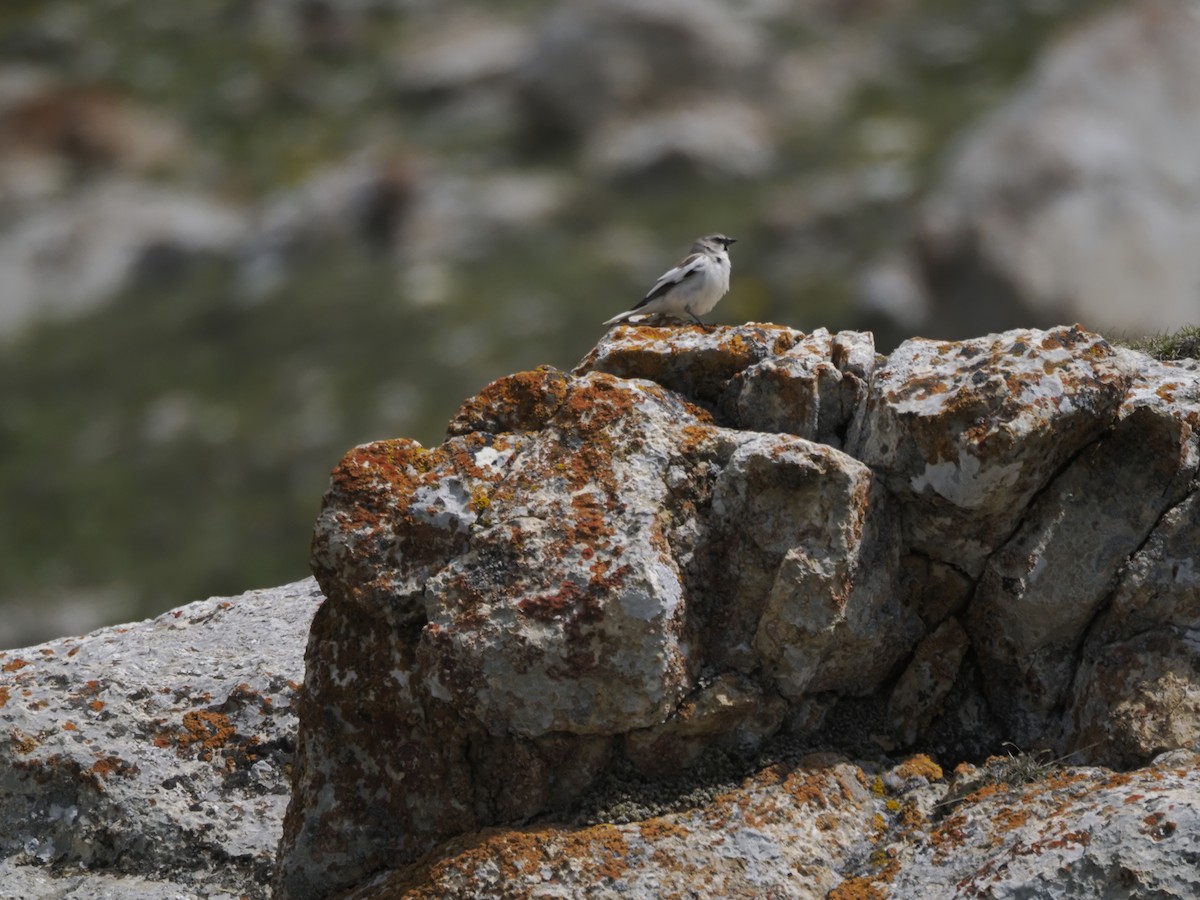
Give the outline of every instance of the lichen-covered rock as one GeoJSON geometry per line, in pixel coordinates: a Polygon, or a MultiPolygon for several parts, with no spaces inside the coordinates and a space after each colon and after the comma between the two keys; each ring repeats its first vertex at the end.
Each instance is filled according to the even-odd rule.
{"type": "MultiPolygon", "coordinates": [[[[313,538],[313,568],[327,597],[310,634],[293,797],[280,847],[279,897],[307,900],[358,887],[356,896],[522,893],[537,889],[641,895],[700,890],[730,895],[871,896],[931,865],[931,883],[961,884],[982,875],[929,846],[955,841],[936,763],[859,776],[834,803],[821,765],[774,770],[797,802],[757,805],[777,784],[747,786],[727,818],[722,801],[636,825],[488,830],[587,807],[582,797],[628,772],[670,779],[726,753],[743,760],[779,736],[783,746],[835,746],[862,756],[917,746],[958,762],[1017,744],[1106,764],[1135,765],[1200,739],[1194,572],[1200,378],[1194,365],[1157,363],[1075,327],[1014,331],[954,344],[914,339],[880,363],[870,336],[752,324],[714,330],[664,323],[613,328],[571,374],[545,368],[500,379],[461,406],[439,448],[389,440],[353,449],[336,468],[313,538]],[[675,829],[684,829],[695,853],[668,874],[675,829]],[[774,828],[807,838],[783,848],[774,828]]],[[[1076,860],[1075,820],[1065,817],[1062,833],[1029,835],[1041,848],[1076,860]]],[[[1132,821],[1083,803],[1079,827],[1129,832],[1132,821]]],[[[1046,788],[1098,791],[1120,786],[1095,771],[1046,788]]],[[[983,827],[966,855],[980,866],[1001,834],[983,827]]],[[[1051,868],[1023,867],[1013,884],[1039,885],[1051,868]]],[[[1181,799],[1195,790],[1193,767],[1176,777],[1181,799]]],[[[1044,794],[1020,789],[1040,816],[1044,794]]],[[[1082,872],[1075,895],[1086,896],[1094,876],[1082,872]]],[[[1094,870],[1115,872],[1107,849],[1094,870]]],[[[956,810],[974,789],[960,780],[956,810]]]]}
{"type": "MultiPolygon", "coordinates": [[[[1167,365],[1144,365],[1122,411],[1124,422],[1154,422],[1158,428],[1146,428],[1145,441],[1164,433],[1169,439],[1161,457],[1146,463],[1171,490],[1165,495],[1145,499],[1157,508],[1168,507],[1153,523],[1148,535],[1123,564],[1105,611],[1089,630],[1073,684],[1067,742],[1084,756],[1116,765],[1141,764],[1163,749],[1200,746],[1200,651],[1194,634],[1200,618],[1200,568],[1196,567],[1200,530],[1200,494],[1193,480],[1185,497],[1166,466],[1176,464],[1180,473],[1195,475],[1200,447],[1200,373],[1167,365]]],[[[1131,479],[1145,484],[1145,476],[1131,479]]]]}
{"type": "Polygon", "coordinates": [[[1056,475],[1059,469],[1113,423],[1134,375],[1129,361],[1098,336],[1074,327],[1045,331],[1014,331],[956,343],[913,339],[902,344],[873,375],[868,396],[853,427],[847,450],[883,476],[890,490],[905,504],[905,537],[909,547],[977,578],[990,554],[1005,541],[1022,519],[1029,501],[1056,475]]]}
{"type": "Polygon", "coordinates": [[[344,895],[355,900],[390,897],[587,896],[645,898],[694,895],[739,898],[782,896],[819,900],[841,881],[839,872],[851,859],[869,854],[872,844],[862,823],[891,818],[883,791],[872,791],[872,778],[845,760],[814,755],[792,765],[774,765],[741,784],[717,795],[705,808],[657,817],[625,825],[602,824],[573,828],[554,825],[491,830],[453,840],[422,862],[373,879],[344,895]]]}
{"type": "Polygon", "coordinates": [[[454,838],[422,861],[366,880],[343,896],[357,900],[382,900],[389,897],[580,896],[648,898],[666,896],[779,897],[842,900],[877,897],[1029,896],[1075,898],[1191,897],[1200,890],[1196,865],[1200,758],[1181,750],[1133,773],[1049,767],[1028,783],[1005,783],[1001,767],[969,768],[948,784],[938,764],[920,754],[887,768],[863,767],[819,754],[768,767],[718,794],[702,808],[618,825],[600,824],[582,827],[547,825],[490,830],[454,838]],[[975,786],[956,794],[958,784],[973,777],[975,786]]]}
{"type": "Polygon", "coordinates": [[[789,359],[812,362],[781,377],[797,399],[821,364],[832,372],[826,418],[798,411],[794,431],[844,428],[874,358],[869,336],[818,334],[810,340],[788,328],[752,325],[710,333],[698,328],[620,328],[570,375],[546,368],[501,379],[465,403],[449,424],[447,443],[430,450],[400,440],[357,447],[337,466],[314,537],[314,570],[330,600],[314,625],[302,718],[315,724],[300,740],[295,803],[282,848],[287,863],[279,889],[284,896],[312,897],[396,860],[413,859],[454,833],[568,805],[618,756],[649,773],[692,762],[710,746],[751,749],[775,732],[785,717],[785,696],[871,692],[921,635],[918,617],[903,608],[895,584],[899,557],[882,492],[868,469],[838,450],[793,436],[744,429],[759,409],[746,392],[763,375],[752,367],[798,349],[789,359]],[[824,609],[821,622],[808,622],[806,609],[824,609]]]}
{"type": "Polygon", "coordinates": [[[1077,650],[1122,567],[1141,546],[1163,512],[1183,498],[1197,470],[1196,437],[1186,422],[1142,408],[1120,421],[1109,433],[1083,450],[1032,504],[1016,533],[989,560],[976,589],[967,624],[984,671],[989,699],[1016,743],[1025,747],[1055,741],[1061,708],[1078,666],[1077,650]]]}
{"type": "Polygon", "coordinates": [[[1191,897],[1200,892],[1200,871],[1194,863],[1200,851],[1200,760],[1193,752],[1179,751],[1160,758],[1153,766],[1130,773],[1115,773],[1101,769],[1066,769],[1049,772],[1025,786],[991,782],[939,810],[941,814],[889,854],[893,859],[872,882],[895,898],[958,896],[1089,898],[1191,897]]]}
{"type": "Polygon", "coordinates": [[[683,575],[673,553],[673,524],[663,513],[671,508],[671,465],[679,465],[678,433],[704,424],[687,406],[659,387],[596,373],[574,380],[557,415],[503,464],[503,476],[493,485],[465,484],[461,492],[468,505],[475,494],[478,519],[469,534],[469,547],[424,583],[425,623],[418,652],[430,694],[493,733],[535,737],[549,733],[614,734],[655,724],[668,717],[690,685],[683,575]]]}
{"type": "Polygon", "coordinates": [[[0,853],[0,895],[8,897],[87,896],[175,897],[226,894],[265,898],[287,799],[297,720],[292,704],[302,675],[302,647],[321,596],[311,579],[286,587],[190,604],[143,623],[110,628],[25,649],[0,652],[0,853]]]}

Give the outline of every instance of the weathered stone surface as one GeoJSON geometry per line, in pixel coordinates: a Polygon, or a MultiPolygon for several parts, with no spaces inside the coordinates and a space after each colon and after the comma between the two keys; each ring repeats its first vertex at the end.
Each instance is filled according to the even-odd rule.
{"type": "Polygon", "coordinates": [[[600,824],[582,828],[549,827],[487,831],[454,840],[420,863],[374,879],[345,896],[359,900],[396,896],[410,890],[415,897],[544,896],[655,897],[692,894],[742,898],[772,896],[821,899],[841,880],[837,871],[851,858],[870,851],[861,822],[887,815],[886,798],[871,791],[871,779],[858,767],[839,759],[811,757],[794,766],[780,765],[764,770],[741,786],[717,796],[708,807],[625,825],[600,824]]]}
{"type": "Polygon", "coordinates": [[[1013,331],[957,343],[917,339],[904,342],[873,375],[868,397],[853,427],[846,449],[883,476],[890,490],[905,504],[905,539],[911,548],[977,577],[989,555],[1015,530],[1031,498],[1079,451],[1111,426],[1133,377],[1129,362],[1101,338],[1075,327],[1044,331],[1013,331]]]}
{"type": "Polygon", "coordinates": [[[309,580],[285,587],[193,603],[148,621],[0,654],[0,855],[0,895],[15,897],[66,896],[266,896],[286,802],[297,723],[292,704],[301,674],[301,648],[322,595],[309,580]],[[75,873],[98,872],[95,881],[75,873]]]}
{"type": "Polygon", "coordinates": [[[787,705],[778,695],[767,695],[755,681],[745,676],[726,672],[709,684],[702,685],[677,708],[669,720],[661,725],[631,732],[625,735],[622,747],[625,754],[641,772],[665,777],[683,770],[696,761],[709,746],[725,744],[731,749],[756,746],[780,728],[787,705]]]}
{"type": "MultiPolygon", "coordinates": [[[[931,883],[966,883],[1003,834],[980,829],[971,870],[929,848],[953,842],[934,765],[858,779],[866,794],[845,793],[859,830],[822,844],[843,826],[827,802],[811,823],[795,806],[735,820],[718,815],[719,803],[634,826],[489,830],[536,816],[568,814],[587,792],[630,770],[664,779],[725,752],[743,760],[774,737],[865,752],[920,746],[957,761],[999,751],[1007,740],[1108,764],[1143,765],[1160,750],[1193,746],[1200,735],[1193,580],[1200,387],[1195,366],[1156,363],[1075,327],[1015,331],[957,343],[912,340],[878,363],[870,336],[749,324],[733,328],[614,327],[571,374],[543,368],[498,380],[462,405],[437,449],[392,440],[353,449],[336,469],[314,536],[314,570],[329,598],[313,624],[292,801],[280,849],[279,897],[306,900],[357,886],[365,898],[409,887],[419,894],[533,892],[529,878],[552,890],[651,894],[719,883],[728,895],[853,896],[899,882],[909,858],[938,869],[931,883]],[[695,840],[695,866],[667,875],[657,836],[681,827],[695,840]],[[781,848],[762,823],[813,833],[821,853],[781,848]],[[734,847],[741,869],[717,859],[734,847]]],[[[1097,792],[1118,785],[1094,771],[1048,787],[1064,810],[1077,783],[1097,792]]],[[[1079,813],[1088,828],[1129,829],[1130,823],[1092,806],[1079,813]]],[[[956,809],[991,802],[994,794],[960,781],[956,809]]],[[[1074,860],[1074,843],[1031,831],[1027,840],[1074,860]]],[[[780,774],[785,781],[815,777],[807,764],[780,774]]],[[[1035,885],[1051,870],[1030,866],[1019,877],[1035,885]]],[[[1178,775],[1180,798],[1194,789],[1194,774],[1178,775]]],[[[757,802],[743,793],[734,803],[743,813],[757,802]]],[[[1096,871],[1113,872],[1107,849],[1096,871]]]]}
{"type": "MultiPolygon", "coordinates": [[[[425,583],[426,621],[419,650],[431,695],[497,734],[513,733],[533,737],[552,732],[614,734],[665,720],[689,686],[682,574],[672,554],[671,523],[659,515],[668,505],[670,467],[678,456],[677,433],[703,423],[658,386],[626,382],[596,372],[573,382],[560,415],[507,462],[502,479],[476,506],[483,506],[468,549],[425,583]]],[[[468,483],[464,498],[479,490],[468,483]]]]}
{"type": "Polygon", "coordinates": [[[889,714],[894,732],[902,745],[911,745],[941,711],[941,705],[953,687],[970,644],[969,638],[957,619],[950,617],[922,640],[892,693],[889,703],[889,714]]]}
{"type": "MultiPolygon", "coordinates": [[[[450,423],[447,443],[431,450],[397,440],[351,450],[337,468],[314,537],[314,570],[331,600],[314,626],[303,717],[321,724],[301,740],[297,769],[297,798],[282,849],[289,862],[280,889],[285,896],[312,897],[398,859],[414,859],[439,840],[476,826],[530,816],[571,802],[618,754],[646,773],[689,763],[709,748],[752,749],[781,726],[788,696],[870,692],[921,636],[919,619],[898,605],[897,551],[881,489],[867,468],[834,448],[792,436],[714,426],[713,415],[753,418],[758,405],[723,403],[763,376],[746,370],[795,348],[805,336],[776,326],[751,325],[712,333],[690,328],[619,328],[570,375],[546,369],[501,379],[465,403],[450,423]],[[579,758],[572,778],[558,772],[555,753],[579,758]],[[825,610],[820,623],[805,621],[808,608],[825,610]]],[[[796,356],[830,368],[826,430],[844,426],[875,358],[869,336],[821,333],[799,348],[796,356]]],[[[814,382],[811,365],[786,374],[783,383],[797,399],[814,382]]]]}
{"type": "Polygon", "coordinates": [[[898,556],[880,490],[868,468],[837,450],[798,439],[763,435],[739,446],[718,478],[713,493],[713,539],[725,548],[727,579],[718,583],[717,661],[743,669],[764,666],[785,696],[796,701],[808,693],[826,691],[855,694],[870,692],[915,642],[920,632],[916,619],[900,606],[896,582],[898,556]]]}
{"type": "Polygon", "coordinates": [[[1101,769],[1070,769],[1057,771],[1024,786],[987,784],[947,808],[933,826],[920,829],[898,852],[875,883],[889,890],[892,897],[968,896],[1086,898],[1191,897],[1200,891],[1200,871],[1195,864],[1200,852],[1200,804],[1200,761],[1193,752],[1181,751],[1161,757],[1152,767],[1129,773],[1114,773],[1101,769]]]}
{"type": "Polygon", "coordinates": [[[574,374],[581,375],[593,371],[605,372],[627,379],[648,379],[705,406],[717,406],[729,390],[731,380],[756,364],[775,359],[793,348],[805,338],[802,332],[778,325],[749,323],[708,333],[696,328],[659,327],[652,325],[624,325],[612,328],[574,370],[574,374]]]}
{"type": "Polygon", "coordinates": [[[701,896],[827,898],[838,900],[865,897],[914,898],[968,895],[1083,898],[1190,897],[1200,888],[1196,865],[1200,759],[1182,751],[1159,758],[1153,767],[1126,774],[1087,768],[1051,770],[1027,784],[1008,784],[997,777],[1003,768],[968,769],[953,782],[975,778],[977,787],[958,797],[929,757],[915,756],[882,771],[816,755],[770,767],[716,797],[704,808],[621,825],[495,829],[453,839],[423,861],[366,881],[345,896],[359,900],[403,896],[658,897],[693,893],[701,896]]]}
{"type": "Polygon", "coordinates": [[[1077,649],[1121,569],[1141,545],[1164,511],[1183,497],[1197,471],[1196,437],[1184,422],[1140,408],[1117,424],[1108,434],[1085,449],[1035,501],[1015,535],[990,559],[977,587],[967,623],[984,671],[990,701],[1020,747],[1055,741],[1061,708],[1078,664],[1077,649]]]}
{"type": "Polygon", "coordinates": [[[839,447],[846,429],[860,402],[865,398],[866,385],[875,366],[874,343],[869,333],[853,332],[830,333],[822,328],[800,338],[786,353],[772,356],[738,373],[728,385],[722,398],[722,410],[737,427],[758,431],[787,433],[839,447]]]}

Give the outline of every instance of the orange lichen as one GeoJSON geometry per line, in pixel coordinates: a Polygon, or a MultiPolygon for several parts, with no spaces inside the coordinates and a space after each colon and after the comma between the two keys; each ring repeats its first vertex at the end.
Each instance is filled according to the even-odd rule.
{"type": "Polygon", "coordinates": [[[669,822],[661,818],[655,818],[641,822],[638,826],[641,837],[648,842],[653,843],[658,841],[675,837],[683,839],[689,836],[691,832],[686,828],[678,824],[669,822]]]}
{"type": "Polygon", "coordinates": [[[917,754],[903,761],[895,770],[896,775],[901,778],[924,777],[930,781],[940,780],[944,774],[942,768],[926,754],[917,754]]]}
{"type": "Polygon", "coordinates": [[[826,809],[833,805],[826,793],[828,785],[821,773],[812,773],[797,769],[787,776],[784,782],[784,788],[790,794],[797,806],[811,805],[822,809],[826,809]]]}
{"type": "Polygon", "coordinates": [[[126,777],[137,773],[137,767],[133,764],[129,763],[115,756],[109,756],[97,760],[93,765],[82,773],[93,781],[97,779],[108,781],[117,776],[126,777]]]}
{"type": "Polygon", "coordinates": [[[889,858],[880,872],[846,879],[826,894],[827,900],[886,900],[891,895],[886,883],[892,881],[899,870],[899,861],[889,858]]]}
{"type": "Polygon", "coordinates": [[[1033,812],[1030,808],[1018,809],[1003,807],[993,814],[993,820],[1000,831],[1008,831],[1023,826],[1029,819],[1033,812]]]}
{"type": "Polygon", "coordinates": [[[27,734],[17,729],[10,731],[10,742],[17,754],[26,755],[34,751],[38,745],[38,741],[32,736],[27,734]]]}
{"type": "Polygon", "coordinates": [[[9,697],[9,688],[5,686],[0,686],[0,708],[3,708],[7,704],[9,697]]]}
{"type": "Polygon", "coordinates": [[[429,866],[415,866],[400,888],[403,896],[413,898],[439,898],[445,896],[444,886],[470,879],[482,867],[496,867],[504,881],[514,883],[522,876],[548,867],[552,870],[569,868],[574,878],[615,880],[626,872],[629,849],[624,834],[614,826],[605,824],[571,831],[553,829],[524,831],[507,831],[487,833],[459,851],[445,855],[429,866]]]}
{"type": "Polygon", "coordinates": [[[197,745],[202,748],[201,759],[210,759],[212,751],[223,746],[236,731],[228,717],[220,713],[207,710],[194,710],[184,714],[183,719],[184,730],[176,737],[181,750],[197,745]]]}
{"type": "Polygon", "coordinates": [[[17,671],[26,666],[31,665],[30,661],[20,658],[16,658],[0,666],[0,671],[7,673],[17,671]]]}
{"type": "Polygon", "coordinates": [[[98,699],[90,702],[88,705],[91,710],[98,713],[104,709],[105,705],[104,701],[98,700],[98,699]]]}

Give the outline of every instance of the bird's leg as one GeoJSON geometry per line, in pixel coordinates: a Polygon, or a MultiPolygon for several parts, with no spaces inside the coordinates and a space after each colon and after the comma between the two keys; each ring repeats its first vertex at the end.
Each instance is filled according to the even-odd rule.
{"type": "Polygon", "coordinates": [[[706,333],[711,333],[715,326],[708,325],[691,311],[690,307],[684,307],[687,313],[695,322],[699,324],[706,333]]]}

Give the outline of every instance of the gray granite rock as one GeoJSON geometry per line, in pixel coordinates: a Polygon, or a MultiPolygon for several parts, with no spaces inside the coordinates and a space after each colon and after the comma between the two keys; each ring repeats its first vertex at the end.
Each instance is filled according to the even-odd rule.
{"type": "Polygon", "coordinates": [[[150,620],[0,654],[0,855],[4,855],[0,897],[91,897],[266,896],[288,792],[297,723],[293,703],[302,675],[302,647],[321,596],[312,579],[284,587],[192,603],[150,620]]]}

